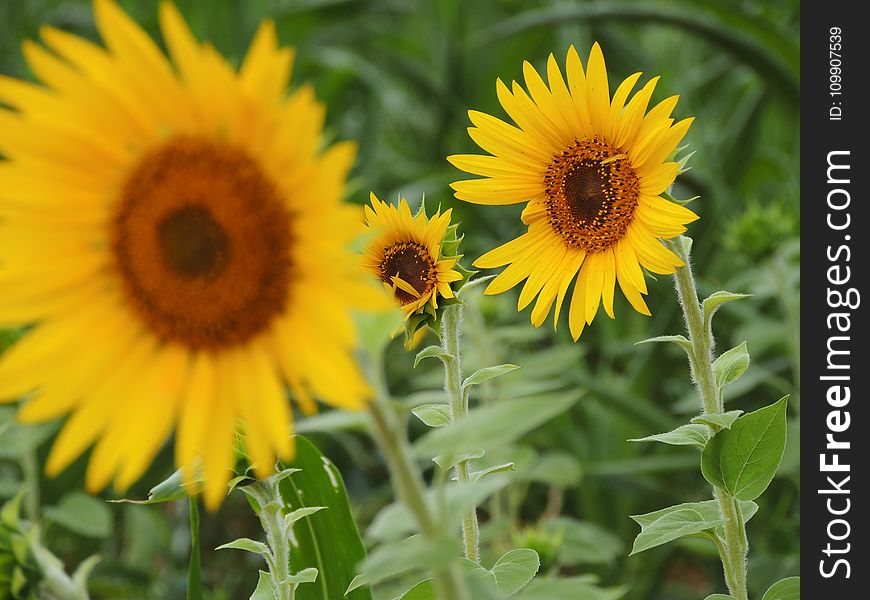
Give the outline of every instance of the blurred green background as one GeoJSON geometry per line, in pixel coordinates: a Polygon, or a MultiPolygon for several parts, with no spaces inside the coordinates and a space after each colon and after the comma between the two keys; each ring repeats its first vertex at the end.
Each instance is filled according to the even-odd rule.
{"type": "MultiPolygon", "coordinates": [[[[495,97],[495,79],[520,79],[523,59],[540,68],[552,51],[562,65],[570,43],[585,57],[594,40],[602,44],[612,82],[636,71],[662,76],[654,100],[680,94],[676,117],[697,117],[688,137],[692,170],[679,179],[675,197],[701,196],[690,205],[702,218],[690,226],[702,294],[721,289],[755,294],[752,300],[731,304],[717,316],[716,333],[720,351],[747,339],[753,362],[746,376],[728,390],[729,407],[751,410],[791,392],[789,444],[781,471],[748,528],[752,555],[750,581],[758,596],[772,581],[797,572],[799,552],[798,457],[799,421],[799,2],[647,1],[643,2],[320,0],[181,1],[177,4],[200,39],[208,39],[236,65],[262,17],[275,19],[281,42],[298,49],[293,83],[310,82],[327,106],[328,139],[357,139],[360,153],[351,180],[350,199],[364,203],[371,188],[385,201],[403,193],[414,205],[422,195],[453,210],[465,234],[464,253],[471,258],[521,233],[520,207],[478,207],[453,200],[447,183],[463,177],[444,160],[447,154],[477,151],[465,131],[470,107],[504,117],[495,97]]],[[[693,449],[629,443],[625,440],[671,429],[698,411],[681,349],[654,345],[634,346],[640,339],[683,330],[670,276],[650,285],[652,320],[634,313],[618,293],[615,322],[601,315],[574,345],[564,323],[555,334],[549,324],[536,331],[515,308],[517,291],[493,298],[476,298],[466,319],[466,370],[499,362],[519,363],[523,370],[483,389],[484,400],[578,386],[588,391],[574,409],[528,437],[512,456],[523,456],[530,471],[482,511],[485,533],[494,548],[508,541],[536,545],[562,573],[594,573],[607,585],[625,584],[629,600],[690,600],[722,589],[721,570],[711,545],[686,541],[627,558],[637,527],[627,516],[710,496],[693,449]],[[560,514],[572,524],[569,538],[553,541],[542,518],[560,514]],[[561,477],[546,473],[541,461],[559,464],[561,477]]],[[[94,598],[184,598],[189,537],[184,503],[144,507],[107,505],[68,494],[82,486],[84,459],[58,478],[41,482],[42,495],[29,508],[45,517],[48,546],[72,566],[95,551],[104,557],[93,578],[94,598]]],[[[45,22],[97,40],[88,0],[0,0],[0,73],[29,79],[19,48],[45,22]]],[[[246,598],[256,581],[256,562],[209,550],[239,535],[258,537],[257,521],[239,497],[230,497],[218,515],[204,517],[204,570],[212,598],[246,598]]],[[[360,431],[311,431],[312,438],[342,469],[362,527],[391,494],[382,459],[360,431]]],[[[0,429],[0,499],[13,495],[34,459],[41,464],[57,427],[0,429]]],[[[395,392],[423,399],[440,386],[438,369],[411,371],[410,357],[397,342],[389,351],[388,374],[395,392]]],[[[158,40],[156,0],[122,0],[121,5],[158,40]]],[[[173,470],[171,454],[165,451],[131,495],[140,496],[173,470]]],[[[1,332],[0,348],[15,335],[1,332]]]]}

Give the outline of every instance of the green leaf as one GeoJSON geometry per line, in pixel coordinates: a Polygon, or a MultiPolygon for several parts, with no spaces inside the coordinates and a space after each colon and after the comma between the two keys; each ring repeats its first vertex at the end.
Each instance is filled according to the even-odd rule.
{"type": "Polygon", "coordinates": [[[17,411],[15,406],[0,405],[0,459],[14,460],[33,452],[43,443],[49,439],[60,427],[60,423],[56,422],[34,425],[28,425],[18,422],[15,415],[17,411]]]}
{"type": "Polygon", "coordinates": [[[0,511],[0,524],[4,525],[10,529],[14,530],[18,529],[21,503],[24,495],[26,493],[24,489],[21,489],[14,497],[5,503],[0,511]]]}
{"type": "Polygon", "coordinates": [[[298,521],[313,514],[325,509],[326,507],[319,506],[315,507],[305,507],[295,510],[284,516],[285,527],[291,526],[298,521]]]}
{"type": "MultiPolygon", "coordinates": [[[[180,469],[174,472],[166,479],[150,490],[146,500],[118,499],[107,501],[113,503],[124,503],[141,505],[145,505],[161,503],[173,501],[187,497],[189,493],[187,488],[182,481],[182,473],[180,469]]],[[[189,486],[194,488],[202,482],[197,481],[189,486]]]]}
{"type": "Polygon", "coordinates": [[[743,414],[743,410],[733,410],[722,413],[712,413],[698,416],[691,419],[691,423],[711,426],[715,429],[730,429],[733,423],[743,414]]]}
{"type": "Polygon", "coordinates": [[[446,364],[447,361],[453,360],[452,356],[444,351],[440,346],[432,345],[425,348],[418,353],[415,358],[414,365],[415,369],[421,361],[427,358],[437,358],[446,364]]]}
{"type": "MultiPolygon", "coordinates": [[[[295,543],[290,549],[293,567],[301,571],[310,567],[316,568],[320,574],[315,584],[300,587],[296,592],[296,600],[342,600],[348,585],[356,572],[356,566],[365,558],[365,550],[349,507],[349,502],[341,475],[336,467],[308,440],[301,436],[296,436],[296,455],[294,461],[287,466],[301,470],[280,481],[279,488],[285,511],[292,514],[299,509],[326,508],[299,521],[293,528],[293,539],[295,543]]],[[[347,597],[351,600],[371,600],[371,591],[366,588],[359,588],[347,597]]]]}
{"type": "Polygon", "coordinates": [[[88,598],[88,580],[94,569],[101,559],[100,555],[92,555],[80,563],[76,568],[71,577],[71,581],[78,598],[88,598]]]}
{"type": "Polygon", "coordinates": [[[584,521],[566,516],[560,516],[545,522],[545,531],[552,535],[561,537],[561,545],[559,549],[559,561],[567,566],[611,564],[617,557],[623,556],[623,542],[616,536],[599,525],[588,521],[584,521]]]}
{"type": "Polygon", "coordinates": [[[688,536],[715,529],[724,523],[720,514],[712,518],[710,514],[705,514],[691,506],[679,505],[658,512],[663,513],[654,520],[646,524],[633,517],[641,526],[641,531],[635,539],[630,556],[642,552],[682,537],[688,536]]]}
{"type": "Polygon", "coordinates": [[[800,600],[800,577],[790,577],[781,580],[773,584],[764,595],[762,600],[800,600]]]}
{"type": "Polygon", "coordinates": [[[400,330],[403,325],[403,315],[397,306],[395,309],[372,311],[362,311],[354,313],[353,317],[362,349],[373,363],[377,364],[387,345],[400,330]]]}
{"type": "Polygon", "coordinates": [[[402,595],[397,597],[393,600],[437,600],[432,579],[426,579],[416,584],[402,595]]]}
{"type": "Polygon", "coordinates": [[[191,539],[191,548],[188,567],[188,582],[186,600],[202,600],[203,596],[201,569],[201,550],[200,541],[199,510],[196,498],[191,496],[188,503],[189,505],[189,523],[191,539]]]}
{"type": "Polygon", "coordinates": [[[635,343],[635,345],[650,343],[674,343],[683,348],[691,357],[692,349],[692,344],[684,335],[665,335],[646,339],[635,343]]]}
{"type": "Polygon", "coordinates": [[[226,549],[234,549],[241,550],[260,555],[264,557],[268,556],[271,557],[271,553],[268,547],[265,543],[249,539],[250,538],[240,538],[214,548],[217,550],[226,549]]]}
{"type": "Polygon", "coordinates": [[[450,407],[446,404],[439,404],[435,403],[421,405],[411,409],[411,412],[421,421],[429,427],[441,427],[452,423],[452,416],[450,407]]]}
{"type": "Polygon", "coordinates": [[[503,364],[484,368],[477,371],[465,379],[462,384],[462,388],[465,389],[483,382],[506,374],[520,368],[519,366],[512,364],[503,364]]]}
{"type": "Polygon", "coordinates": [[[463,300],[465,295],[471,290],[496,277],[498,274],[493,274],[472,279],[468,279],[461,287],[457,293],[457,297],[459,300],[463,300]]]}
{"type": "Polygon", "coordinates": [[[331,433],[339,431],[365,431],[367,426],[367,420],[365,411],[354,411],[332,410],[327,412],[323,412],[312,416],[308,416],[300,421],[296,426],[296,432],[300,434],[305,434],[313,432],[324,432],[331,433]]]}
{"type": "Polygon", "coordinates": [[[582,478],[582,468],[580,462],[574,456],[564,452],[549,452],[538,460],[534,466],[519,475],[521,480],[532,481],[558,487],[567,488],[573,487],[579,484],[582,478]]]}
{"type": "MultiPolygon", "coordinates": [[[[686,503],[669,507],[641,515],[635,515],[630,517],[643,527],[652,523],[662,516],[676,509],[687,508],[691,508],[702,514],[707,520],[713,520],[721,516],[718,504],[716,500],[709,500],[707,501],[692,503],[686,503]]],[[[758,505],[754,502],[750,501],[740,501],[740,505],[742,510],[745,521],[747,522],[754,516],[758,509],[758,505]]]]}
{"type": "Polygon", "coordinates": [[[701,466],[703,475],[709,482],[741,500],[753,500],[763,493],[775,475],[784,451],[787,431],[786,416],[788,395],[774,404],[742,416],[736,420],[730,428],[720,431],[709,441],[702,454],[701,466]]]}
{"type": "Polygon", "coordinates": [[[56,506],[48,507],[45,511],[45,518],[78,535],[94,538],[106,538],[110,536],[112,531],[112,523],[111,512],[103,501],[78,491],[74,491],[64,495],[56,506]]]}
{"type": "Polygon", "coordinates": [[[710,326],[714,315],[722,305],[729,302],[750,297],[752,294],[746,294],[734,293],[720,290],[714,293],[705,299],[702,304],[706,328],[710,326]]]}
{"type": "Polygon", "coordinates": [[[470,473],[470,478],[472,482],[477,482],[482,478],[491,475],[512,471],[516,468],[514,462],[509,462],[486,468],[482,470],[470,473]]]}
{"type": "Polygon", "coordinates": [[[721,387],[738,379],[748,368],[750,361],[750,357],[746,345],[746,340],[739,345],[729,350],[718,357],[714,362],[712,366],[717,385],[721,387]]]}
{"type": "Polygon", "coordinates": [[[436,456],[432,459],[442,470],[446,471],[452,468],[461,462],[475,460],[482,458],[486,453],[483,449],[478,448],[469,452],[461,454],[449,454],[436,456]]]}
{"type": "Polygon", "coordinates": [[[618,600],[625,595],[626,588],[602,588],[598,586],[587,576],[577,576],[564,578],[548,577],[540,577],[535,579],[518,594],[513,596],[511,600],[618,600]]]}
{"type": "Polygon", "coordinates": [[[520,548],[509,551],[499,558],[491,570],[499,592],[507,596],[515,594],[529,583],[537,573],[540,566],[540,560],[537,552],[528,548],[520,548]]]}
{"type": "Polygon", "coordinates": [[[318,570],[315,568],[309,567],[289,576],[280,583],[286,585],[299,585],[305,583],[315,583],[318,577],[318,570]]]}
{"type": "MultiPolygon", "coordinates": [[[[444,485],[443,491],[427,490],[424,498],[431,511],[439,507],[439,501],[443,501],[446,506],[445,520],[449,522],[454,519],[458,520],[463,513],[479,505],[487,498],[507,485],[508,480],[505,476],[493,475],[474,482],[450,482],[444,485]],[[444,494],[440,498],[438,494],[444,494]]],[[[395,540],[417,530],[416,518],[402,502],[394,502],[377,513],[367,531],[367,538],[374,540],[395,540]]]]}
{"type": "Polygon", "coordinates": [[[580,393],[573,392],[547,397],[540,397],[506,401],[476,409],[465,418],[448,426],[432,430],[420,438],[413,448],[416,456],[422,458],[440,454],[459,455],[470,452],[478,448],[488,449],[508,444],[566,410],[579,398],[580,393]]]}
{"type": "Polygon", "coordinates": [[[693,445],[702,448],[705,446],[710,436],[709,428],[706,425],[693,423],[681,426],[669,432],[651,435],[643,438],[635,438],[627,440],[634,442],[659,442],[671,445],[693,445]]]}
{"type": "Polygon", "coordinates": [[[706,597],[705,600],[735,600],[733,596],[724,594],[716,593],[706,597]]]}
{"type": "Polygon", "coordinates": [[[278,596],[276,591],[270,574],[261,570],[259,573],[258,585],[249,600],[278,600],[278,596]]]}
{"type": "Polygon", "coordinates": [[[362,587],[380,582],[410,571],[436,569],[445,565],[461,553],[458,540],[441,538],[436,540],[430,540],[420,535],[416,535],[399,542],[384,544],[376,548],[360,565],[360,574],[356,576],[347,588],[348,594],[362,587]]]}

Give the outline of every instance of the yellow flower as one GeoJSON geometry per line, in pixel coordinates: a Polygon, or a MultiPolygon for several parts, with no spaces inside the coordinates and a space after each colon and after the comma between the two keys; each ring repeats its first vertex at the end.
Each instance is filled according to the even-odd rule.
{"type": "Polygon", "coordinates": [[[422,312],[429,306],[433,312],[438,306],[438,295],[448,299],[455,297],[449,283],[463,279],[463,275],[454,269],[458,262],[459,256],[444,257],[442,250],[450,223],[452,209],[428,218],[423,209],[414,218],[405,199],[401,199],[398,207],[383,203],[371,192],[371,206],[365,205],[366,223],[376,236],[365,250],[362,261],[363,268],[374,274],[393,295],[398,304],[402,306],[406,319],[413,314],[422,312]]]}
{"type": "Polygon", "coordinates": [[[233,436],[239,420],[258,475],[268,475],[276,458],[292,456],[291,413],[283,385],[287,383],[304,413],[316,411],[310,394],[338,407],[360,410],[370,392],[351,357],[356,336],[347,310],[375,288],[354,267],[348,243],[361,232],[359,211],[340,200],[355,150],[350,142],[319,151],[324,111],[307,85],[286,96],[293,50],[279,47],[273,23],[262,23],[238,73],[210,45],[197,43],[174,5],[162,3],[159,16],[171,63],[148,36],[111,0],[94,0],[94,14],[106,48],[54,28],[44,27],[40,35],[51,52],[29,41],[22,47],[29,66],[45,87],[0,77],[0,101],[18,110],[0,109],[0,150],[9,160],[0,163],[0,325],[36,324],[0,361],[0,400],[7,402],[33,392],[18,414],[28,424],[70,414],[49,455],[47,472],[55,475],[95,442],[87,473],[87,488],[99,491],[113,479],[121,491],[139,478],[177,423],[175,457],[189,479],[200,460],[207,505],[216,507],[224,495],[234,462],[233,436]]]}
{"type": "Polygon", "coordinates": [[[461,170],[485,177],[452,183],[457,198],[473,203],[499,205],[527,202],[521,218],[528,227],[527,233],[483,255],[473,265],[487,269],[508,265],[489,285],[485,293],[498,295],[525,280],[517,308],[522,311],[537,296],[530,318],[535,326],[543,324],[555,302],[554,325],[571,282],[576,279],[570,303],[569,326],[576,341],[602,305],[612,319],[614,292],[617,282],[631,305],[642,314],[650,315],[642,295],[648,293],[641,266],[654,273],[669,274],[683,263],[656,238],[672,238],[686,231],[684,225],[698,218],[692,211],[662,197],[681,169],[671,156],[693,121],[692,117],[675,123],[671,115],[679,97],[671,96],[647,112],[647,107],[658,78],[653,78],[629,100],[629,95],[641,74],[636,72],[619,85],[611,98],[604,58],[597,42],[592,48],[586,72],[574,47],[569,48],[566,67],[567,84],[552,54],[547,63],[548,86],[528,61],[523,64],[528,93],[515,81],[510,91],[499,79],[497,83],[498,100],[517,126],[480,112],[470,111],[472,140],[491,155],[454,155],[448,159],[461,170]]]}

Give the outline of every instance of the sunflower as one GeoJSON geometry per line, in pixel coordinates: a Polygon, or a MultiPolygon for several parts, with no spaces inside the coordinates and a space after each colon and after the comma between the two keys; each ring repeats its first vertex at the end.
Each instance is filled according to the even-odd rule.
{"type": "Polygon", "coordinates": [[[450,225],[452,209],[427,217],[424,207],[414,217],[405,199],[401,198],[398,207],[382,202],[372,192],[370,198],[371,206],[365,205],[366,223],[375,236],[364,252],[362,263],[363,268],[376,276],[391,293],[404,312],[406,318],[428,309],[432,314],[438,307],[438,296],[448,299],[455,298],[450,283],[463,279],[463,275],[455,269],[460,256],[444,256],[444,246],[450,225]]]}
{"type": "Polygon", "coordinates": [[[570,303],[569,324],[572,336],[576,341],[602,305],[612,319],[614,292],[617,282],[635,311],[651,315],[642,296],[647,293],[643,269],[667,275],[684,263],[657,239],[679,236],[697,216],[685,207],[662,197],[681,169],[671,157],[694,119],[688,118],[675,123],[671,115],[679,97],[673,95],[647,111],[648,103],[659,78],[653,78],[629,100],[629,95],[642,74],[636,72],[620,84],[611,98],[603,54],[597,42],[591,49],[586,72],[573,45],[569,50],[566,63],[567,85],[552,53],[547,64],[548,86],[528,61],[523,64],[528,93],[515,81],[510,89],[498,79],[497,98],[516,126],[486,114],[470,110],[470,137],[490,155],[455,155],[447,158],[460,169],[484,177],[452,183],[458,199],[478,204],[503,205],[526,202],[521,221],[529,227],[523,235],[481,256],[473,265],[486,269],[509,265],[486,288],[488,294],[500,294],[525,280],[517,305],[521,311],[537,296],[530,320],[537,327],[545,321],[555,303],[554,326],[570,284],[576,278],[570,303]]]}
{"type": "Polygon", "coordinates": [[[276,459],[293,455],[291,414],[283,384],[290,388],[304,414],[316,410],[312,396],[341,408],[362,409],[370,392],[351,357],[356,336],[347,310],[377,290],[356,270],[347,244],[361,232],[359,210],[341,202],[343,187],[356,150],[350,142],[319,149],[324,110],[306,85],[287,95],[293,50],[279,47],[273,23],[262,23],[238,73],[210,45],[198,43],[173,4],[160,4],[160,25],[172,61],[112,0],[94,0],[94,15],[106,48],[54,28],[44,27],[40,36],[51,51],[29,41],[23,45],[24,58],[44,86],[0,78],[0,125],[0,151],[8,158],[0,164],[0,325],[29,325],[31,330],[0,359],[0,399],[7,401],[30,395],[17,416],[28,424],[69,415],[47,461],[47,473],[56,474],[94,443],[85,483],[93,492],[113,481],[120,492],[139,478],[176,425],[175,459],[190,481],[194,467],[205,480],[205,500],[211,508],[221,503],[234,462],[234,434],[238,424],[245,433],[246,451],[261,477],[272,471],[276,459]]]}

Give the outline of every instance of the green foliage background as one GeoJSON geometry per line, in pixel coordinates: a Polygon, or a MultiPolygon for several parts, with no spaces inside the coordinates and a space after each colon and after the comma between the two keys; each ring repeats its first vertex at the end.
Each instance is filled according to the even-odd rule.
{"type": "MultiPolygon", "coordinates": [[[[462,176],[443,159],[447,154],[476,151],[465,131],[470,107],[503,116],[495,95],[495,78],[519,79],[524,58],[541,68],[551,51],[561,63],[570,43],[585,57],[594,40],[602,43],[612,82],[640,69],[647,77],[662,75],[654,100],[679,93],[678,117],[697,116],[687,140],[695,154],[674,195],[701,197],[690,205],[702,218],[689,227],[702,294],[721,289],[755,294],[751,300],[731,304],[717,316],[716,331],[720,351],[746,340],[754,361],[746,375],[726,393],[729,407],[751,410],[791,392],[790,437],[783,466],[749,527],[755,595],[777,579],[797,572],[799,551],[798,460],[799,418],[799,1],[558,1],[244,0],[208,1],[181,0],[177,3],[196,33],[238,64],[261,17],[274,18],[281,42],[298,49],[293,83],[311,82],[328,108],[328,137],[359,141],[359,157],[352,176],[351,200],[364,203],[371,188],[384,200],[403,193],[413,204],[422,196],[453,209],[465,234],[464,251],[471,258],[521,233],[520,207],[478,207],[453,200],[447,183],[462,176]]],[[[626,559],[637,526],[627,516],[710,496],[694,450],[625,441],[675,427],[697,411],[683,352],[669,345],[633,345],[651,336],[683,332],[669,276],[651,284],[652,320],[636,314],[618,298],[615,322],[601,315],[577,345],[570,342],[566,322],[554,333],[549,323],[537,331],[515,309],[516,293],[475,300],[465,322],[466,370],[506,361],[524,369],[481,389],[485,401],[536,391],[580,388],[587,391],[573,409],[527,437],[518,453],[567,461],[578,474],[568,483],[537,476],[511,485],[495,507],[482,511],[485,534],[496,541],[510,536],[546,555],[554,540],[538,517],[551,510],[586,524],[564,573],[596,573],[606,585],[627,584],[629,599],[694,599],[723,588],[713,547],[691,539],[626,559]]],[[[47,521],[48,546],[72,566],[96,551],[105,556],[91,581],[94,598],[183,598],[189,541],[185,503],[137,507],[91,503],[68,492],[82,487],[83,459],[59,478],[41,481],[42,497],[29,502],[47,521]]],[[[257,565],[210,549],[237,536],[258,537],[257,523],[242,499],[233,495],[217,515],[202,515],[204,577],[211,598],[242,598],[255,586],[257,565]]],[[[0,73],[29,78],[18,47],[46,22],[97,40],[87,0],[0,0],[0,73]]],[[[313,438],[343,471],[362,530],[390,494],[383,460],[359,430],[316,432],[325,427],[312,423],[313,438]]],[[[56,427],[0,432],[0,500],[20,486],[28,447],[40,464],[56,427]]],[[[387,374],[395,392],[424,401],[439,389],[440,371],[434,363],[411,371],[411,359],[398,342],[389,349],[387,374]]],[[[157,39],[157,1],[121,0],[121,4],[157,39]]],[[[172,471],[171,455],[165,451],[132,494],[141,495],[172,471]]],[[[0,331],[0,345],[13,334],[0,331]]],[[[415,436],[425,427],[412,423],[415,436]]]]}

